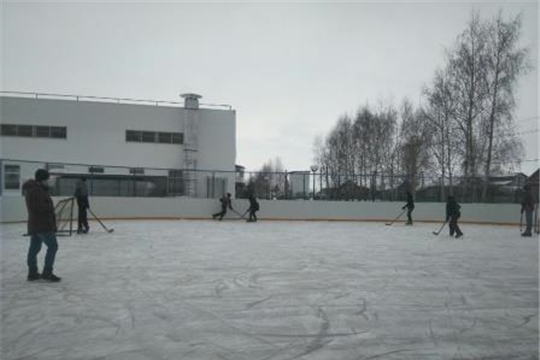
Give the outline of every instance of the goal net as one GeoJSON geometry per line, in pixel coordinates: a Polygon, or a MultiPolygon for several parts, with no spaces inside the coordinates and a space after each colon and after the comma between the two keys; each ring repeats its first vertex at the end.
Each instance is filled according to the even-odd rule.
{"type": "Polygon", "coordinates": [[[55,207],[55,211],[56,219],[57,230],[56,234],[59,235],[71,236],[73,231],[73,220],[74,202],[74,198],[69,198],[62,200],[58,201],[55,207]]]}

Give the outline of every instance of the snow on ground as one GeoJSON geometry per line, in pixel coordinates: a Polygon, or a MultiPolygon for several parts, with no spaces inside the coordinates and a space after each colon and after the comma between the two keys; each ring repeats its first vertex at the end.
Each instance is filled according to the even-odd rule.
{"type": "MultiPolygon", "coordinates": [[[[1,308],[2,312],[1,355],[2,360],[92,359],[125,360],[167,359],[242,360],[328,359],[337,360],[400,359],[538,359],[538,238],[521,238],[517,228],[463,225],[464,240],[449,238],[446,228],[438,238],[432,234],[438,224],[418,224],[411,228],[402,224],[318,222],[160,221],[118,221],[106,224],[116,229],[110,235],[93,223],[90,234],[60,237],[55,272],[64,279],[59,283],[27,282],[26,253],[29,239],[21,236],[25,229],[24,224],[2,225],[1,308]]],[[[39,257],[40,267],[43,262],[44,248],[39,257]]]]}

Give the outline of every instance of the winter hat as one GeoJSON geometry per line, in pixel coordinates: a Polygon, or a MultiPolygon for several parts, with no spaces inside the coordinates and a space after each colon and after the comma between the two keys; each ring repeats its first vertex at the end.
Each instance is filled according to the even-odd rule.
{"type": "Polygon", "coordinates": [[[38,169],[35,173],[35,180],[39,182],[39,181],[43,181],[48,180],[50,176],[48,171],[44,169],[38,169]]]}

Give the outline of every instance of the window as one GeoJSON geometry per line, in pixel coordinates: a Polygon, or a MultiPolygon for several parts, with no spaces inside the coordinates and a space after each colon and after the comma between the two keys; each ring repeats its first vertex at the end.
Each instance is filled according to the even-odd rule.
{"type": "Polygon", "coordinates": [[[4,168],[4,172],[5,176],[4,180],[5,188],[6,190],[10,189],[14,189],[18,190],[20,187],[20,166],[18,165],[5,165],[4,168]]]}
{"type": "Polygon", "coordinates": [[[140,131],[127,130],[126,133],[126,141],[129,142],[141,142],[142,140],[142,132],[140,131]]]}
{"type": "Polygon", "coordinates": [[[164,143],[171,144],[172,142],[172,134],[170,133],[166,133],[160,132],[158,138],[158,142],[160,143],[164,143]]]}
{"type": "Polygon", "coordinates": [[[99,166],[92,166],[88,168],[88,172],[91,173],[104,173],[104,168],[99,166]]]}
{"type": "Polygon", "coordinates": [[[38,137],[50,137],[51,132],[49,126],[36,126],[36,132],[35,136],[38,137]]]}
{"type": "Polygon", "coordinates": [[[58,127],[52,126],[51,129],[51,137],[54,138],[67,138],[67,131],[66,127],[58,127]]]}
{"type": "Polygon", "coordinates": [[[32,129],[33,127],[29,125],[19,125],[17,131],[17,135],[23,137],[32,137],[33,129],[32,129]]]}
{"type": "Polygon", "coordinates": [[[11,136],[28,137],[51,138],[67,138],[67,128],[58,126],[19,125],[11,124],[1,124],[1,136],[11,136]]]}
{"type": "Polygon", "coordinates": [[[15,125],[2,124],[1,127],[1,135],[4,136],[16,136],[17,134],[17,126],[15,125]]]}
{"type": "Polygon", "coordinates": [[[181,133],[172,133],[172,140],[173,144],[183,144],[183,134],[181,133]]]}
{"type": "Polygon", "coordinates": [[[183,133],[165,132],[144,131],[130,130],[126,130],[126,142],[140,142],[149,143],[172,144],[183,144],[183,133]]]}
{"type": "Polygon", "coordinates": [[[131,168],[130,171],[131,174],[136,175],[144,175],[144,168],[131,168]]]}
{"type": "Polygon", "coordinates": [[[168,185],[168,193],[173,196],[178,195],[184,195],[184,187],[183,174],[182,170],[169,170],[168,185]]]}
{"type": "Polygon", "coordinates": [[[152,142],[156,142],[155,139],[156,138],[156,134],[155,132],[143,131],[142,134],[142,142],[146,142],[148,143],[152,142]]]}

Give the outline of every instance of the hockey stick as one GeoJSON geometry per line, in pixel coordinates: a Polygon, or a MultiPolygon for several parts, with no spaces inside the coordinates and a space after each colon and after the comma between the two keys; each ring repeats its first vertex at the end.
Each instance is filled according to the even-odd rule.
{"type": "Polygon", "coordinates": [[[232,211],[238,215],[241,219],[244,219],[245,213],[246,215],[248,211],[244,212],[244,213],[243,215],[236,211],[237,210],[232,209],[232,211]]]}
{"type": "Polygon", "coordinates": [[[100,224],[108,233],[112,233],[114,230],[113,228],[109,229],[105,226],[102,222],[93,212],[89,207],[88,210],[91,213],[95,220],[97,220],[100,224]]]}
{"type": "Polygon", "coordinates": [[[447,224],[448,220],[445,220],[444,222],[438,231],[431,232],[435,235],[438,236],[446,224],[447,224]]]}
{"type": "Polygon", "coordinates": [[[399,215],[399,216],[394,219],[394,220],[390,222],[385,224],[385,225],[389,226],[391,225],[399,219],[407,210],[408,209],[404,209],[399,215]]]}

